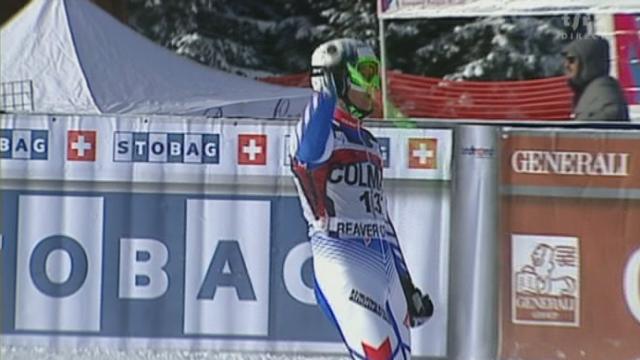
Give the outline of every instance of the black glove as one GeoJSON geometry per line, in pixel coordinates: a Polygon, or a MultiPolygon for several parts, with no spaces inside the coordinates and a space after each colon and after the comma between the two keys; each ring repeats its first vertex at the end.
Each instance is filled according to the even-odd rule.
{"type": "Polygon", "coordinates": [[[401,282],[407,303],[409,316],[409,327],[415,327],[419,326],[428,320],[433,314],[434,310],[434,306],[428,294],[423,295],[419,288],[414,286],[410,278],[408,277],[401,276],[401,282]]]}
{"type": "Polygon", "coordinates": [[[421,325],[427,321],[433,314],[434,310],[434,306],[428,294],[422,294],[418,288],[414,288],[413,292],[408,299],[408,309],[410,317],[410,327],[416,327],[421,325]]]}

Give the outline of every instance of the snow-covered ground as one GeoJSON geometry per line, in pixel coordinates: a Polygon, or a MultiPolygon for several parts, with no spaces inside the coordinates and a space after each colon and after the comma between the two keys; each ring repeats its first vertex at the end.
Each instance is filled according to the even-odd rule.
{"type": "Polygon", "coordinates": [[[46,347],[27,347],[8,345],[2,345],[0,349],[0,359],[5,360],[347,360],[348,357],[325,356],[298,354],[293,353],[285,354],[250,353],[182,350],[152,350],[148,349],[128,350],[124,351],[111,349],[93,348],[72,348],[54,351],[46,347]]]}

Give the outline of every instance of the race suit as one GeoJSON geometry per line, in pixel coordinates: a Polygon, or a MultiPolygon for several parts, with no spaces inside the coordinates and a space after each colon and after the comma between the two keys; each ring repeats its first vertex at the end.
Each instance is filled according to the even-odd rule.
{"type": "Polygon", "coordinates": [[[315,92],[297,127],[296,138],[292,143],[292,169],[304,214],[309,226],[309,236],[313,255],[316,299],[324,312],[337,328],[353,359],[409,359],[410,345],[407,305],[400,281],[400,276],[408,272],[399,247],[395,231],[389,219],[383,189],[383,162],[378,142],[372,134],[360,126],[360,121],[337,106],[334,94],[315,92]]]}

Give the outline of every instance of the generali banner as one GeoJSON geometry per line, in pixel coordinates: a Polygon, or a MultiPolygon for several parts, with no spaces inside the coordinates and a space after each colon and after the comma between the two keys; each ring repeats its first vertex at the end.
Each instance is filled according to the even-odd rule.
{"type": "Polygon", "coordinates": [[[617,132],[547,131],[505,132],[502,138],[501,177],[501,238],[503,259],[501,269],[501,359],[553,359],[634,360],[640,357],[640,236],[640,132],[617,132]]]}

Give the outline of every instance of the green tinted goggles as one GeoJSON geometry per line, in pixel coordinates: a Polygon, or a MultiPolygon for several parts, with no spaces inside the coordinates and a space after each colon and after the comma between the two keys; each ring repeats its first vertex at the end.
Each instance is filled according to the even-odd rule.
{"type": "Polygon", "coordinates": [[[347,64],[350,79],[353,84],[367,90],[372,89],[379,90],[381,85],[379,70],[379,61],[374,57],[365,57],[358,60],[358,61],[355,65],[347,64]]]}

